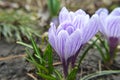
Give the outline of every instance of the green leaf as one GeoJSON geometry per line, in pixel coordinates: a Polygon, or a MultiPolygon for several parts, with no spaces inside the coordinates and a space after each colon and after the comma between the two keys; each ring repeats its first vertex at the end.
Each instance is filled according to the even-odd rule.
{"type": "Polygon", "coordinates": [[[56,78],[52,77],[54,76],[44,74],[42,73],[38,73],[39,76],[47,80],[56,80],[56,78]]]}
{"type": "Polygon", "coordinates": [[[63,78],[61,74],[58,70],[54,70],[55,76],[56,76],[56,80],[62,80],[63,78]]]}
{"type": "Polygon", "coordinates": [[[41,65],[43,63],[43,59],[42,59],[40,51],[37,45],[32,37],[31,36],[31,40],[33,48],[33,49],[36,55],[39,56],[39,59],[41,65]]]}
{"type": "Polygon", "coordinates": [[[70,73],[67,77],[67,79],[65,80],[76,80],[76,76],[78,71],[78,68],[75,67],[70,73]]]}
{"type": "Polygon", "coordinates": [[[105,53],[103,52],[101,47],[97,44],[95,42],[95,45],[99,52],[102,57],[103,61],[106,61],[105,53]]]}
{"type": "Polygon", "coordinates": [[[92,47],[93,45],[94,47],[94,45],[98,39],[98,38],[94,41],[93,42],[93,43],[87,47],[87,49],[81,54],[83,54],[80,58],[78,65],[78,69],[79,68],[81,63],[87,54],[88,52],[92,47]]]}
{"type": "Polygon", "coordinates": [[[43,65],[39,64],[34,58],[28,49],[26,49],[26,52],[30,58],[26,58],[29,62],[33,63],[37,68],[39,72],[42,70],[46,72],[47,74],[48,72],[47,68],[43,65]]]}
{"type": "Polygon", "coordinates": [[[20,41],[17,41],[17,43],[29,48],[33,49],[34,48],[30,45],[20,41]]]}
{"type": "Polygon", "coordinates": [[[51,15],[52,16],[56,16],[60,8],[60,4],[59,0],[47,0],[48,4],[48,7],[50,11],[51,15]]]}
{"type": "Polygon", "coordinates": [[[97,72],[87,75],[80,79],[81,80],[89,80],[96,77],[101,76],[113,74],[117,74],[120,73],[120,70],[110,70],[108,71],[101,71],[97,72]]]}
{"type": "Polygon", "coordinates": [[[45,61],[47,58],[48,63],[47,66],[48,64],[49,73],[53,73],[54,66],[53,65],[53,60],[52,47],[50,45],[49,43],[47,47],[46,48],[46,49],[44,53],[44,57],[43,57],[45,61]]]}
{"type": "Polygon", "coordinates": [[[102,40],[101,37],[99,37],[98,35],[96,36],[103,46],[107,54],[109,51],[109,50],[106,40],[102,40]]]}
{"type": "Polygon", "coordinates": [[[96,36],[102,45],[103,48],[101,48],[101,46],[97,44],[95,44],[95,45],[99,52],[104,62],[106,62],[110,60],[110,57],[108,45],[106,41],[107,40],[102,40],[101,37],[99,37],[98,35],[96,36]],[[106,50],[105,51],[104,53],[102,49],[106,50]]]}

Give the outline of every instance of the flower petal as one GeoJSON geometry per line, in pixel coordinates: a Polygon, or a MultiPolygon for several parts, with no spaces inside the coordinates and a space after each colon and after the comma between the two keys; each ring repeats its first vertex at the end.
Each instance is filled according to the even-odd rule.
{"type": "Polygon", "coordinates": [[[75,54],[77,52],[81,45],[81,35],[80,37],[81,31],[78,29],[72,33],[68,38],[67,40],[66,38],[65,49],[64,48],[65,55],[65,59],[67,59],[71,56],[75,54]]]}
{"type": "Polygon", "coordinates": [[[60,12],[59,15],[59,23],[61,23],[65,21],[66,19],[67,21],[67,17],[69,12],[65,7],[63,7],[60,12]]]}
{"type": "Polygon", "coordinates": [[[65,30],[61,30],[58,34],[56,41],[57,41],[56,46],[56,51],[61,58],[63,59],[65,54],[64,51],[66,39],[67,39],[69,35],[68,34],[65,30]]]}
{"type": "Polygon", "coordinates": [[[80,9],[76,11],[75,14],[76,15],[86,15],[86,12],[84,10],[80,9]]]}
{"type": "Polygon", "coordinates": [[[109,15],[108,14],[108,10],[105,8],[101,8],[97,10],[96,13],[97,15],[98,13],[99,19],[98,23],[99,21],[99,27],[100,33],[101,31],[104,35],[105,33],[105,29],[106,23],[106,19],[109,15]]]}
{"type": "Polygon", "coordinates": [[[56,28],[54,24],[52,23],[50,24],[51,26],[48,32],[48,34],[49,42],[54,49],[56,49],[55,46],[56,39],[56,35],[55,31],[56,33],[56,28]]]}
{"type": "Polygon", "coordinates": [[[68,15],[68,21],[71,21],[72,22],[75,16],[75,13],[71,11],[70,11],[68,15]]]}
{"type": "Polygon", "coordinates": [[[99,18],[98,20],[98,15],[94,14],[96,15],[93,15],[87,25],[84,27],[82,31],[83,31],[82,34],[82,44],[84,44],[92,38],[98,31],[98,22],[99,18]]]}
{"type": "Polygon", "coordinates": [[[70,23],[72,22],[66,21],[62,23],[58,26],[56,34],[57,32],[57,34],[62,30],[66,30],[67,27],[72,26],[74,26],[70,23]]]}
{"type": "Polygon", "coordinates": [[[79,15],[75,17],[72,23],[73,23],[75,28],[79,28],[80,30],[80,28],[85,26],[89,20],[89,15],[84,15],[86,16],[80,15],[79,15]]]}
{"type": "Polygon", "coordinates": [[[108,10],[105,8],[101,8],[97,10],[96,13],[97,14],[102,17],[103,16],[107,16],[108,14],[108,10]]]}
{"type": "Polygon", "coordinates": [[[120,16],[118,17],[119,16],[114,17],[116,16],[109,16],[107,19],[106,24],[107,22],[106,29],[106,35],[110,37],[120,37],[120,16]]]}
{"type": "Polygon", "coordinates": [[[120,16],[120,7],[116,8],[110,13],[110,15],[115,16],[120,16]]]}

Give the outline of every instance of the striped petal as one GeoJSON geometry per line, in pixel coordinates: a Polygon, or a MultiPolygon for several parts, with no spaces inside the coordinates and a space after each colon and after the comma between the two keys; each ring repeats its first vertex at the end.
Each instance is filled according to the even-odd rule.
{"type": "Polygon", "coordinates": [[[105,34],[105,31],[106,19],[108,17],[108,13],[109,13],[107,9],[105,8],[101,8],[97,10],[96,13],[97,15],[98,13],[99,19],[99,26],[98,24],[100,32],[103,32],[101,33],[105,34]]]}
{"type": "Polygon", "coordinates": [[[76,11],[75,14],[76,15],[86,15],[86,12],[84,10],[80,9],[76,11]]]}
{"type": "Polygon", "coordinates": [[[68,28],[66,27],[73,26],[71,23],[71,22],[66,21],[62,23],[58,26],[56,34],[57,32],[57,34],[62,30],[66,30],[68,28]]]}
{"type": "Polygon", "coordinates": [[[110,15],[115,16],[120,16],[120,7],[116,8],[110,13],[110,15]]]}
{"type": "Polygon", "coordinates": [[[56,50],[58,54],[61,58],[62,60],[64,57],[65,53],[64,52],[66,39],[67,39],[69,35],[68,34],[65,30],[61,30],[58,35],[56,41],[57,41],[56,46],[57,47],[56,50]]]}
{"type": "Polygon", "coordinates": [[[118,17],[119,16],[114,17],[116,16],[109,16],[106,21],[107,25],[106,26],[106,35],[110,37],[120,37],[120,16],[118,17]]]}
{"type": "Polygon", "coordinates": [[[51,26],[48,32],[48,34],[49,42],[54,49],[56,50],[55,44],[56,42],[56,35],[55,31],[56,33],[56,28],[54,24],[52,23],[50,24],[51,26]]]}
{"type": "Polygon", "coordinates": [[[103,16],[107,16],[108,14],[108,10],[105,8],[101,8],[97,10],[96,13],[97,14],[102,17],[103,16]]]}
{"type": "Polygon", "coordinates": [[[63,7],[60,12],[59,15],[59,23],[61,23],[65,21],[65,19],[66,21],[69,13],[69,11],[64,7],[63,7]]]}
{"type": "Polygon", "coordinates": [[[82,44],[84,44],[92,38],[98,31],[98,15],[94,14],[96,15],[93,15],[86,26],[84,27],[82,31],[83,31],[82,34],[82,44]]]}
{"type": "Polygon", "coordinates": [[[64,49],[65,55],[65,59],[67,59],[71,56],[75,54],[80,47],[81,45],[81,38],[80,34],[82,34],[79,32],[82,32],[78,29],[70,35],[66,41],[65,46],[65,51],[64,49]]]}
{"type": "Polygon", "coordinates": [[[89,20],[89,15],[84,15],[86,16],[80,15],[79,15],[75,17],[72,23],[73,23],[75,28],[79,28],[80,30],[80,28],[85,26],[89,20]]]}
{"type": "Polygon", "coordinates": [[[75,16],[75,13],[71,11],[70,11],[68,15],[68,21],[72,22],[75,16]]]}

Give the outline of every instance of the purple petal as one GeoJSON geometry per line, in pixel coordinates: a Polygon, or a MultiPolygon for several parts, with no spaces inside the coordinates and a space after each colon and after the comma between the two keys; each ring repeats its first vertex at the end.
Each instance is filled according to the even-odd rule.
{"type": "Polygon", "coordinates": [[[84,10],[80,9],[76,11],[75,14],[78,15],[86,15],[86,12],[84,10]]]}
{"type": "MultiPolygon", "coordinates": [[[[97,10],[96,13],[96,15],[97,13],[102,23],[104,22],[108,15],[108,10],[105,8],[101,8],[97,10]]],[[[103,25],[104,25],[104,24],[103,23],[103,25]]]]}
{"type": "Polygon", "coordinates": [[[98,31],[98,15],[94,14],[96,15],[93,15],[87,25],[83,28],[82,37],[83,41],[82,39],[82,44],[84,44],[92,38],[98,31]]]}
{"type": "Polygon", "coordinates": [[[120,17],[116,16],[117,17],[113,16],[109,16],[107,19],[106,24],[107,22],[106,29],[106,35],[110,37],[120,37],[120,17]]]}
{"type": "Polygon", "coordinates": [[[61,23],[65,21],[66,19],[67,21],[67,17],[69,12],[65,7],[63,7],[60,12],[59,15],[59,23],[61,23]]]}
{"type": "Polygon", "coordinates": [[[108,10],[105,8],[101,8],[97,10],[96,13],[97,14],[100,16],[104,16],[108,15],[108,10]]]}
{"type": "Polygon", "coordinates": [[[55,45],[56,35],[55,31],[56,33],[56,28],[54,24],[52,23],[51,22],[51,26],[48,32],[48,34],[49,42],[54,49],[55,49],[55,45]]]}
{"type": "Polygon", "coordinates": [[[56,41],[57,41],[56,46],[56,51],[61,58],[64,58],[64,54],[65,56],[64,51],[65,45],[66,39],[67,39],[69,35],[68,34],[65,30],[61,30],[58,34],[56,41]]]}
{"type": "Polygon", "coordinates": [[[74,29],[72,26],[68,26],[66,29],[66,30],[69,34],[69,35],[73,33],[74,29]]]}
{"type": "Polygon", "coordinates": [[[75,13],[71,11],[70,11],[68,15],[68,20],[72,22],[75,16],[75,13]]]}
{"type": "Polygon", "coordinates": [[[110,15],[115,16],[120,16],[120,6],[119,8],[115,8],[110,14],[110,15]]]}
{"type": "Polygon", "coordinates": [[[80,47],[81,45],[81,38],[80,34],[82,34],[79,32],[82,32],[78,29],[72,33],[68,38],[66,41],[65,46],[65,51],[64,49],[65,55],[65,59],[67,59],[71,56],[75,54],[80,47]]]}
{"type": "Polygon", "coordinates": [[[89,20],[89,15],[84,15],[86,16],[80,15],[79,15],[75,17],[73,21],[73,22],[75,28],[79,28],[80,30],[80,28],[85,26],[89,20]]]}
{"type": "Polygon", "coordinates": [[[108,10],[105,8],[101,8],[97,10],[96,13],[97,15],[98,13],[99,19],[99,28],[100,32],[105,33],[104,25],[105,26],[106,25],[105,21],[106,23],[106,19],[108,16],[108,10]]]}
{"type": "Polygon", "coordinates": [[[57,34],[62,30],[66,30],[67,27],[72,26],[73,26],[71,23],[71,22],[66,21],[62,23],[58,26],[57,30],[57,34]]]}

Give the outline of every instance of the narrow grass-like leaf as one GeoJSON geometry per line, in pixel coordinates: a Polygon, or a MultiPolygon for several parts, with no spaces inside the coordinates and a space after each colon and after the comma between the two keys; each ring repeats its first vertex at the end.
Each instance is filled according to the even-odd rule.
{"type": "Polygon", "coordinates": [[[43,61],[42,60],[44,59],[42,59],[40,51],[37,45],[32,37],[31,36],[31,40],[34,52],[41,58],[39,60],[40,62],[41,65],[43,61]]]}
{"type": "Polygon", "coordinates": [[[105,40],[102,40],[101,37],[97,36],[96,36],[99,40],[103,46],[104,48],[107,53],[109,52],[108,47],[105,40]]]}
{"type": "Polygon", "coordinates": [[[33,62],[36,62],[32,55],[28,49],[26,49],[26,52],[27,54],[33,62]]]}
{"type": "Polygon", "coordinates": [[[49,43],[44,53],[44,59],[45,57],[48,61],[48,62],[47,66],[48,64],[49,73],[53,73],[53,68],[54,70],[53,63],[53,59],[52,48],[49,43]]]}
{"type": "Polygon", "coordinates": [[[81,80],[89,80],[96,77],[101,76],[113,74],[117,74],[120,73],[120,70],[110,70],[108,71],[101,71],[97,72],[87,75],[80,79],[81,80]]]}
{"type": "Polygon", "coordinates": [[[55,76],[56,76],[56,80],[62,80],[62,78],[63,78],[61,74],[58,70],[54,70],[55,76]]]}
{"type": "Polygon", "coordinates": [[[59,0],[47,0],[49,11],[50,9],[51,16],[56,16],[60,8],[60,4],[59,0]]]}
{"type": "Polygon", "coordinates": [[[76,76],[78,71],[78,68],[75,67],[70,73],[67,77],[67,79],[65,80],[76,80],[76,76]]]}
{"type": "MultiPolygon", "coordinates": [[[[26,49],[26,52],[29,58],[26,58],[28,61],[34,64],[37,63],[35,59],[34,59],[32,55],[28,49],[26,49]]],[[[42,71],[38,68],[37,68],[39,72],[42,71]]],[[[36,65],[35,65],[36,67],[38,66],[36,65]]]]}
{"type": "Polygon", "coordinates": [[[83,53],[83,54],[80,58],[79,62],[78,63],[78,68],[79,68],[81,63],[87,54],[88,52],[96,42],[98,40],[97,38],[94,42],[93,40],[93,43],[87,47],[87,48],[83,53]]]}
{"type": "Polygon", "coordinates": [[[30,45],[20,41],[17,41],[17,43],[27,47],[32,49],[34,48],[30,45]]]}
{"type": "Polygon", "coordinates": [[[111,60],[110,59],[109,49],[106,41],[101,39],[99,36],[96,36],[102,45],[103,48],[100,48],[102,47],[96,44],[95,45],[100,53],[100,55],[101,55],[104,62],[111,60]],[[104,53],[102,49],[105,49],[105,51],[104,53]]]}
{"type": "Polygon", "coordinates": [[[38,75],[46,80],[56,80],[56,78],[52,77],[54,76],[44,74],[42,73],[37,73],[38,75]]]}
{"type": "Polygon", "coordinates": [[[105,54],[102,50],[102,49],[99,45],[95,43],[95,45],[97,49],[102,57],[102,58],[105,62],[106,59],[105,54]]]}
{"type": "Polygon", "coordinates": [[[46,67],[38,63],[37,62],[27,49],[26,50],[26,51],[28,55],[30,58],[26,58],[29,62],[33,63],[37,68],[40,73],[40,70],[42,70],[46,72],[47,74],[48,72],[48,71],[46,67]]]}

